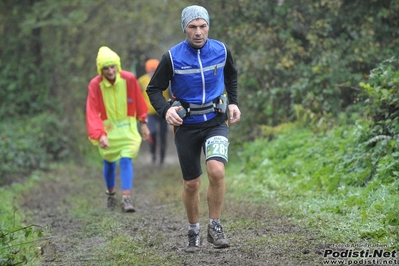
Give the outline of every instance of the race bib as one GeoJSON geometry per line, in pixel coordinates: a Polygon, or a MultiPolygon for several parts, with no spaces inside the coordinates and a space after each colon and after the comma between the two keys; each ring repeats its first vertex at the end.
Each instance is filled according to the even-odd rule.
{"type": "Polygon", "coordinates": [[[215,136],[208,139],[207,140],[205,144],[205,149],[206,159],[208,159],[214,157],[219,157],[224,158],[227,162],[228,160],[228,149],[229,143],[227,138],[223,136],[215,136]]]}

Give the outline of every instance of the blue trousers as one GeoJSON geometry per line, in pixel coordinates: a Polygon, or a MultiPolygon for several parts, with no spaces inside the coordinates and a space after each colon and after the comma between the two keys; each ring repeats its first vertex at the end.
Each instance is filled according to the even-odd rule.
{"type": "MultiPolygon", "coordinates": [[[[120,178],[121,186],[122,190],[131,190],[133,185],[134,173],[133,165],[132,163],[132,159],[130,158],[122,158],[119,160],[120,168],[120,178]]],[[[117,162],[109,162],[105,160],[104,161],[104,168],[103,173],[105,182],[107,189],[111,189],[115,187],[116,177],[116,170],[117,162]]]]}

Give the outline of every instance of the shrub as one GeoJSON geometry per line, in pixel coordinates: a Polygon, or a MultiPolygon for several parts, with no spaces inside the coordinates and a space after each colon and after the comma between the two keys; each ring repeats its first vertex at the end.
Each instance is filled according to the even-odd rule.
{"type": "Polygon", "coordinates": [[[399,62],[397,57],[392,57],[379,64],[379,66],[371,71],[369,78],[369,83],[359,83],[363,90],[361,95],[365,101],[366,105],[365,110],[366,114],[371,120],[371,124],[369,129],[363,131],[362,137],[364,141],[364,151],[363,158],[368,158],[372,162],[370,174],[366,181],[370,180],[375,176],[386,182],[393,177],[398,177],[399,165],[397,162],[398,154],[399,120],[399,62]],[[391,160],[386,158],[391,156],[391,160]]]}
{"type": "Polygon", "coordinates": [[[50,163],[65,157],[69,152],[66,134],[62,134],[67,126],[54,115],[48,113],[44,113],[32,118],[24,118],[5,121],[0,125],[0,159],[2,163],[0,170],[1,181],[0,186],[12,179],[23,176],[35,169],[39,169],[43,170],[48,169],[50,163]]]}
{"type": "Polygon", "coordinates": [[[371,132],[373,136],[383,135],[392,137],[399,134],[399,63],[397,57],[393,57],[384,61],[376,68],[371,71],[369,78],[369,83],[359,83],[363,89],[362,95],[365,99],[367,115],[372,119],[373,123],[371,132]]]}

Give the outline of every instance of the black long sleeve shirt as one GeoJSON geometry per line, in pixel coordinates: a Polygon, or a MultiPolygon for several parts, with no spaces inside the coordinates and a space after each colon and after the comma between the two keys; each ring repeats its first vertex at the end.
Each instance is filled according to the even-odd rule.
{"type": "MultiPolygon", "coordinates": [[[[166,102],[164,96],[163,98],[162,92],[167,89],[170,85],[170,81],[173,77],[173,71],[172,64],[169,52],[166,52],[162,57],[158,66],[156,70],[147,87],[146,91],[155,110],[156,110],[164,119],[167,111],[170,107],[169,103],[166,102]]],[[[238,105],[237,96],[237,69],[234,63],[232,55],[230,49],[226,46],[227,55],[226,62],[224,69],[224,82],[229,104],[234,104],[238,105]]]]}

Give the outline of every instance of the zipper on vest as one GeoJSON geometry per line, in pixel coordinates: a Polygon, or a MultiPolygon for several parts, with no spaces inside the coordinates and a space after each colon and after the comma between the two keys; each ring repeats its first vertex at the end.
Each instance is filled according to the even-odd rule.
{"type": "MultiPolygon", "coordinates": [[[[202,85],[202,104],[206,103],[205,102],[206,97],[205,92],[206,92],[205,87],[205,79],[204,74],[203,67],[200,55],[200,49],[196,50],[198,51],[197,55],[199,64],[200,66],[201,71],[202,85]]],[[[207,121],[207,117],[206,114],[203,114],[203,117],[204,121],[207,121]]]]}
{"type": "Polygon", "coordinates": [[[200,55],[200,49],[196,50],[198,51],[197,55],[199,64],[200,66],[202,82],[202,104],[206,103],[205,102],[205,81],[203,67],[200,55]]]}

